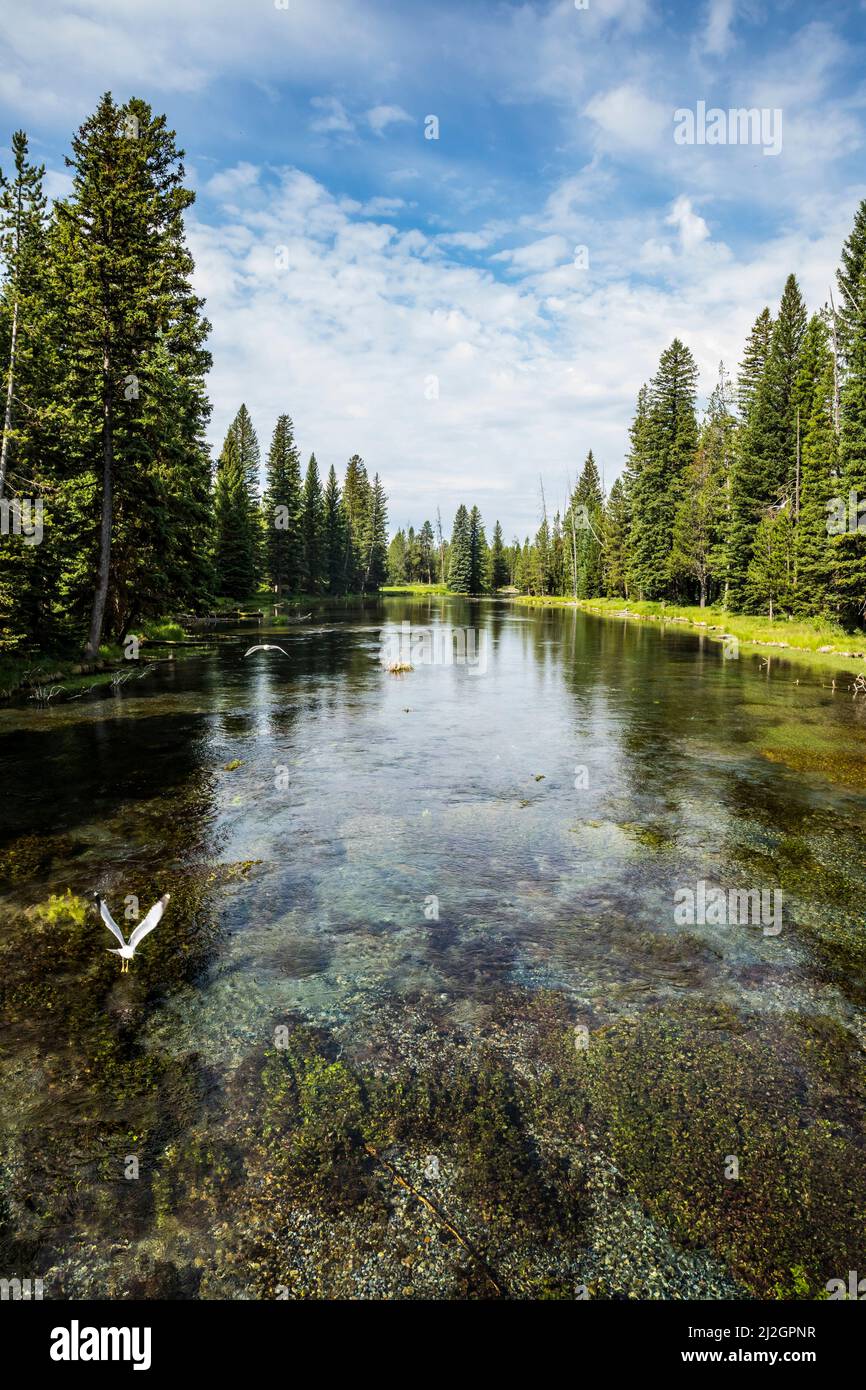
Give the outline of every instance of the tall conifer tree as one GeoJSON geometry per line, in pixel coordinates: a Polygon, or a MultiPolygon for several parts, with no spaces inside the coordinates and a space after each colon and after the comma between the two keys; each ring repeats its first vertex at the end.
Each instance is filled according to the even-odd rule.
{"type": "Polygon", "coordinates": [[[300,591],[304,557],[303,512],[299,453],[295,444],[291,417],[281,413],[276,423],[268,456],[266,472],[266,489],[263,501],[265,532],[265,560],[268,578],[279,594],[300,591]]]}

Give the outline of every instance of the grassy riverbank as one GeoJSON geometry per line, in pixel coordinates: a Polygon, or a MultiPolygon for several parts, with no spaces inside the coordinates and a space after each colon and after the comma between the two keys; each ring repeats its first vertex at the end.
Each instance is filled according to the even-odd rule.
{"type": "Polygon", "coordinates": [[[563,597],[521,595],[513,601],[519,604],[533,606],[572,607],[605,616],[674,623],[695,628],[718,640],[728,635],[736,637],[740,642],[756,646],[785,648],[790,652],[831,659],[833,663],[859,670],[866,659],[866,632],[846,633],[840,625],[827,620],[805,620],[771,619],[761,616],[732,614],[719,607],[678,606],[657,602],[629,601],[617,598],[579,600],[563,597]]]}
{"type": "MultiPolygon", "coordinates": [[[[59,685],[65,694],[77,693],[81,688],[109,683],[124,669],[136,670],[136,665],[129,664],[125,649],[119,644],[102,644],[97,660],[87,662],[69,652],[7,653],[0,655],[0,701],[29,691],[38,699],[40,691],[59,685]]],[[[145,621],[136,627],[135,633],[142,641],[141,662],[145,666],[152,651],[155,656],[160,643],[180,641],[185,636],[182,627],[171,619],[145,621]]]]}
{"type": "Polygon", "coordinates": [[[417,595],[421,596],[432,595],[444,595],[450,592],[445,584],[420,584],[394,585],[384,585],[379,592],[383,594],[398,595],[417,595]]]}

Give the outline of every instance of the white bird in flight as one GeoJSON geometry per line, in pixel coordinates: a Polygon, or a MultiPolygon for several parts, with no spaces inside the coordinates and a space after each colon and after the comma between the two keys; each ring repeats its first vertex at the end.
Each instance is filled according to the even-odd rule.
{"type": "Polygon", "coordinates": [[[129,963],[133,958],[135,951],[145,936],[157,926],[163,915],[171,896],[167,892],[153,905],[144,918],[134,929],[127,944],[121,931],[112,916],[104,900],[97,892],[93,896],[104,923],[120,942],[120,948],[106,948],[112,953],[118,954],[121,958],[121,973],[128,973],[129,963]]]}
{"type": "Polygon", "coordinates": [[[276,651],[280,652],[284,655],[288,656],[284,649],[277,645],[269,644],[258,644],[251,647],[244,653],[244,657],[247,657],[253,653],[260,650],[265,651],[276,651]]]}

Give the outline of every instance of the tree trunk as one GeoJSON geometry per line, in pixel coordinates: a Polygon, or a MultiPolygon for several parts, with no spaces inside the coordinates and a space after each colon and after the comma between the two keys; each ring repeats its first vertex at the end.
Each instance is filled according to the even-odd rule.
{"type": "Polygon", "coordinates": [[[702,577],[700,581],[700,608],[704,609],[706,605],[706,580],[702,577]]]}
{"type": "Polygon", "coordinates": [[[14,375],[17,343],[19,308],[17,294],[14,305],[10,350],[2,445],[0,449],[0,497],[5,496],[5,487],[13,413],[14,375]]]}
{"type": "Polygon", "coordinates": [[[84,660],[92,660],[96,658],[101,640],[109,583],[113,502],[113,418],[109,359],[106,353],[103,360],[103,481],[99,563],[97,585],[94,595],[89,635],[84,650],[84,660]]]}

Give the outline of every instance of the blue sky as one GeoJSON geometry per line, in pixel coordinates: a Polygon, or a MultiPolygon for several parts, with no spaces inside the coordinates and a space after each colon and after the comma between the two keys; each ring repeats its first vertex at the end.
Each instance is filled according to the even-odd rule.
{"type": "Polygon", "coordinates": [[[795,270],[811,308],[827,299],[840,249],[865,190],[866,6],[859,0],[805,6],[792,0],[601,1],[500,4],[484,0],[289,0],[285,9],[268,0],[61,0],[51,5],[2,0],[0,90],[4,131],[24,125],[58,195],[67,187],[63,159],[70,135],[105,90],[147,98],[176,128],[197,197],[188,232],[213,328],[213,443],[217,446],[241,399],[247,400],[265,450],[277,412],[290,412],[303,453],[314,449],[323,469],[359,451],[387,484],[393,524],[420,523],[440,505],[447,526],[459,501],[478,502],[489,528],[500,518],[508,536],[535,528],[542,475],[549,505],[557,506],[591,446],[609,484],[620,471],[636,392],[675,333],[693,347],[708,394],[722,359],[734,370],[750,323],[764,303],[776,305],[787,273],[795,270]],[[675,109],[707,107],[781,110],[782,148],[774,157],[753,144],[679,146],[673,138],[675,109]],[[429,115],[439,121],[439,139],[424,138],[429,115]]]}

